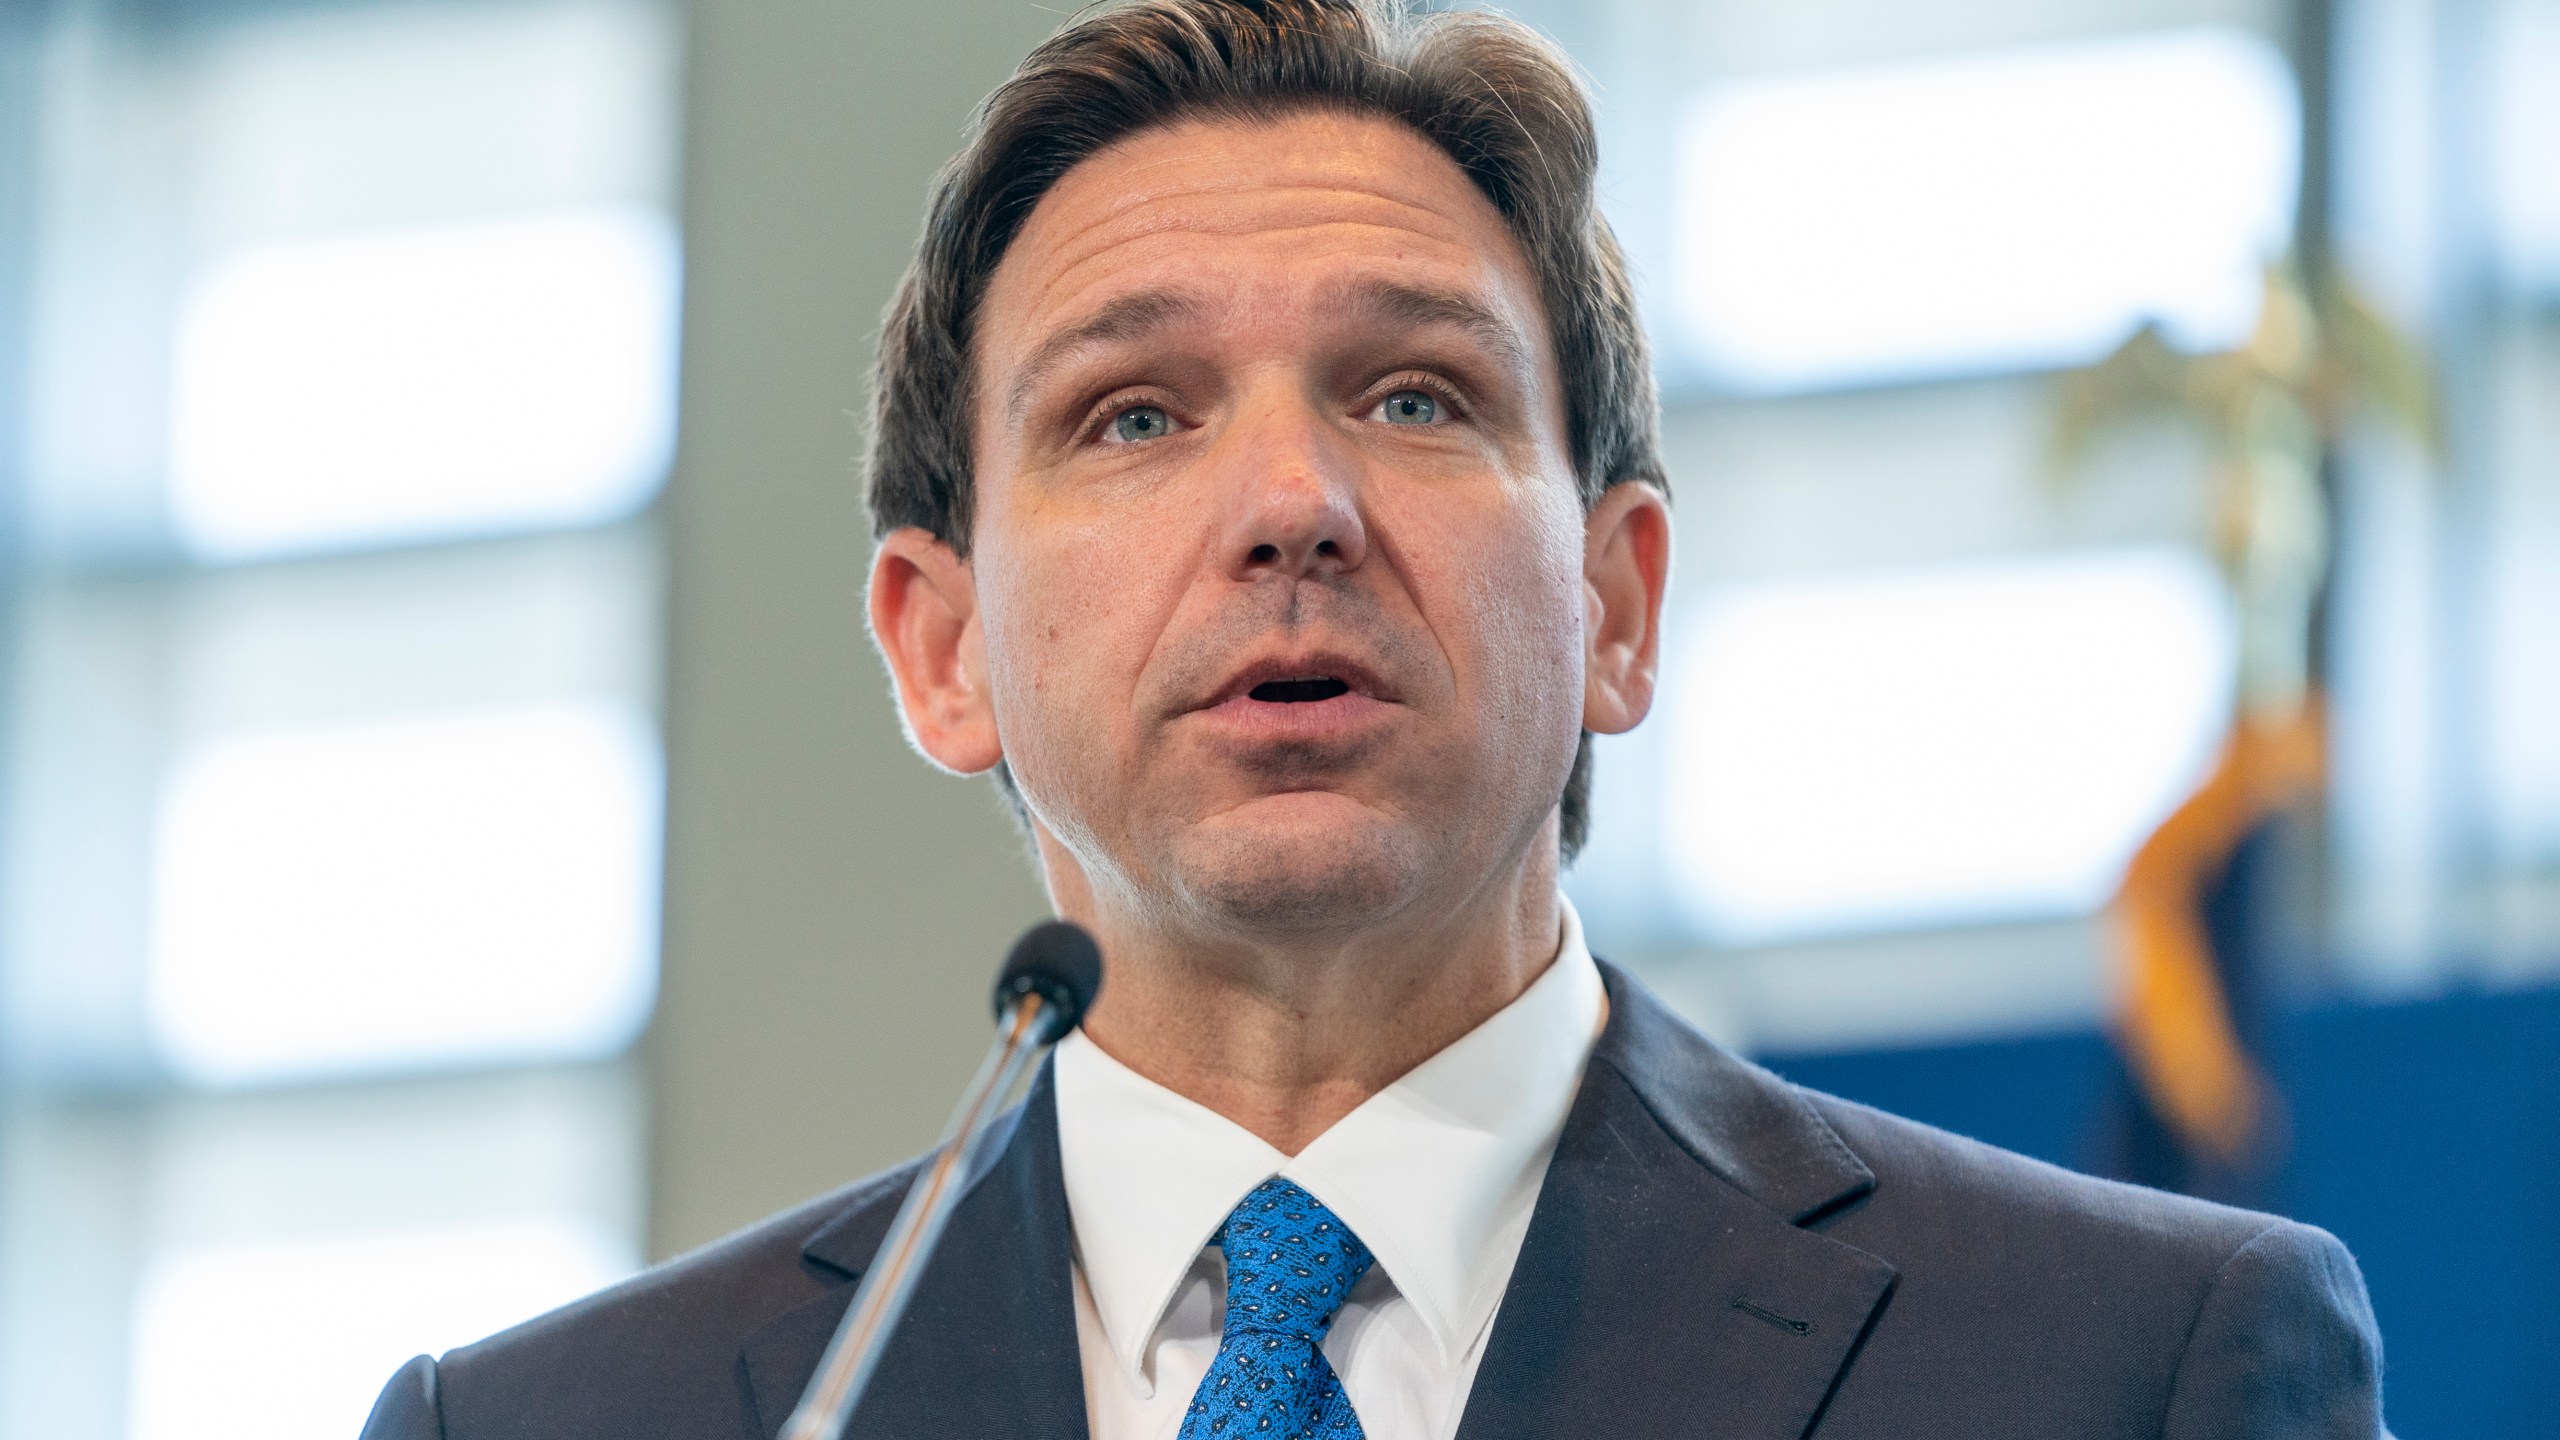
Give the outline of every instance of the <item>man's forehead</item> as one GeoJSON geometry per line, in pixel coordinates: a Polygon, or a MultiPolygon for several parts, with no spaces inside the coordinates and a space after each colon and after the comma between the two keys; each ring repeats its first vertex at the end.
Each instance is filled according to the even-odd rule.
{"type": "Polygon", "coordinates": [[[1079,163],[1045,195],[1008,250],[985,297],[981,334],[1003,335],[1022,359],[1072,330],[1091,340],[1119,339],[1139,328],[1160,329],[1226,307],[1271,300],[1273,288],[1311,311],[1365,309],[1406,322],[1446,321],[1478,329],[1486,319],[1537,320],[1535,284],[1510,228],[1458,166],[1429,141],[1397,122],[1357,115],[1310,113],[1263,121],[1192,121],[1131,137],[1079,163]]]}

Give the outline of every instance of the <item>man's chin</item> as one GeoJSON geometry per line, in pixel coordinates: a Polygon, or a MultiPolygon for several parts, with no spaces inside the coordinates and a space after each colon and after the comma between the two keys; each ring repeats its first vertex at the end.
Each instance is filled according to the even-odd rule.
{"type": "Polygon", "coordinates": [[[1428,867],[1419,838],[1375,809],[1330,792],[1299,792],[1262,798],[1194,825],[1179,845],[1176,884],[1201,920],[1251,933],[1313,933],[1357,927],[1388,918],[1417,895],[1428,867]]]}

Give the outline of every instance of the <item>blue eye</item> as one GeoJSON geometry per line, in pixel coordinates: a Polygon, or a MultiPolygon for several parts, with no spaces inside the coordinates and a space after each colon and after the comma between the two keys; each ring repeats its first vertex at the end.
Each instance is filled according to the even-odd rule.
{"type": "Polygon", "coordinates": [[[1431,394],[1418,390],[1404,390],[1392,394],[1383,402],[1382,409],[1385,420],[1390,424],[1427,426],[1436,423],[1438,416],[1438,402],[1431,394]]]}
{"type": "Polygon", "coordinates": [[[1142,405],[1128,408],[1114,417],[1111,427],[1112,436],[1120,442],[1131,443],[1158,438],[1170,432],[1170,417],[1159,407],[1142,405]]]}

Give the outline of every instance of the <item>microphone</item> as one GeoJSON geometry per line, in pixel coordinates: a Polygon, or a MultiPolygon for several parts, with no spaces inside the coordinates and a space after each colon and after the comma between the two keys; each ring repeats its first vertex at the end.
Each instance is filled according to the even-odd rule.
{"type": "Polygon", "coordinates": [[[1014,944],[993,990],[998,1035],[931,1156],[916,1177],[803,1395],[778,1435],[780,1440],[837,1440],[867,1385],[959,1198],[992,1160],[985,1144],[988,1125],[1037,1060],[1078,1025],[1101,988],[1103,959],[1093,937],[1072,922],[1050,921],[1031,927],[1014,944]]]}

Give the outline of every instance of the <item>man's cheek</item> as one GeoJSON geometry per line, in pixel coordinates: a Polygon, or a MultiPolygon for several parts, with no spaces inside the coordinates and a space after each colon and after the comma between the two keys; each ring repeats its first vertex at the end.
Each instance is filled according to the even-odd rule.
{"type": "Polygon", "coordinates": [[[1008,683],[1019,739],[1033,748],[1045,764],[1083,778],[1114,769],[1111,753],[1121,744],[1132,707],[1115,638],[1096,625],[1091,617],[1072,604],[1057,603],[1025,617],[1017,643],[1021,658],[1008,683]]]}
{"type": "Polygon", "coordinates": [[[1487,646],[1490,661],[1498,666],[1539,663],[1561,626],[1579,631],[1579,547],[1568,555],[1554,554],[1544,534],[1516,532],[1484,539],[1480,553],[1486,560],[1461,572],[1473,628],[1487,646]]]}

